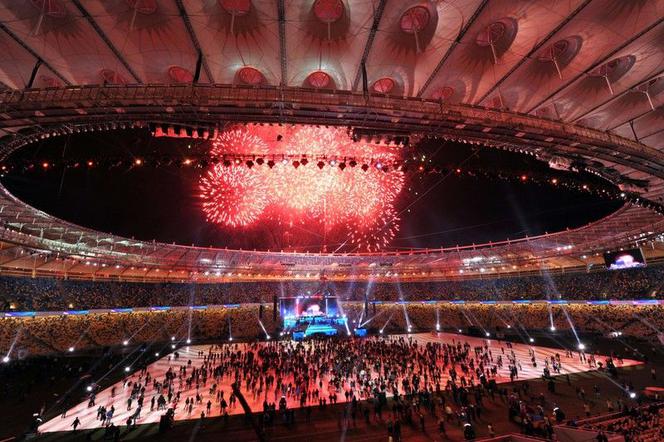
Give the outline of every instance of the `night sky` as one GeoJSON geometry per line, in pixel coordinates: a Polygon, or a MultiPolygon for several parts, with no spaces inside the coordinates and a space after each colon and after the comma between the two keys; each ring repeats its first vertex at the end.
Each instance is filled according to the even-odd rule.
{"type": "MultiPolygon", "coordinates": [[[[144,130],[73,135],[52,139],[28,147],[13,156],[14,164],[35,164],[34,170],[20,171],[16,168],[2,179],[4,185],[19,198],[46,212],[80,225],[128,237],[191,245],[274,250],[293,246],[320,252],[323,242],[320,225],[290,226],[276,222],[264,223],[254,228],[236,229],[221,228],[206,221],[198,200],[197,181],[205,169],[164,165],[172,158],[177,165],[185,158],[207,151],[207,142],[164,138],[154,139],[144,130]],[[39,166],[44,162],[81,161],[81,166],[74,168],[50,167],[46,170],[39,166]],[[147,165],[139,167],[131,166],[134,158],[158,158],[163,164],[159,167],[147,165]],[[86,165],[88,160],[94,161],[93,168],[86,165]]],[[[475,151],[465,145],[431,139],[417,147],[419,153],[426,154],[430,165],[444,169],[441,173],[411,175],[396,207],[402,212],[401,229],[391,246],[395,249],[450,246],[517,238],[576,227],[603,217],[620,206],[618,202],[605,200],[585,193],[534,183],[530,175],[527,181],[495,178],[497,171],[503,171],[506,177],[553,173],[546,164],[524,155],[484,148],[475,151]],[[444,171],[457,168],[464,170],[461,174],[444,171]],[[492,177],[488,178],[480,171],[491,171],[492,177]]],[[[340,234],[327,236],[327,251],[335,250],[344,237],[340,234]]]]}

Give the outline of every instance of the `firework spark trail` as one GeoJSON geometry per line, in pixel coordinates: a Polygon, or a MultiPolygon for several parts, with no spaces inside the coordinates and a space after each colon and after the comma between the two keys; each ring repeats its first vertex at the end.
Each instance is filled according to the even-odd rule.
{"type": "Polygon", "coordinates": [[[324,222],[324,230],[340,228],[345,231],[351,243],[363,250],[374,251],[387,247],[399,229],[399,219],[394,204],[404,186],[405,176],[402,170],[394,168],[388,172],[382,169],[400,159],[399,152],[395,147],[353,142],[345,129],[308,126],[293,126],[282,128],[249,125],[234,127],[222,132],[213,144],[209,154],[218,158],[228,155],[260,156],[271,155],[293,155],[311,158],[329,157],[339,159],[370,158],[374,162],[367,168],[348,166],[342,170],[331,160],[321,167],[311,161],[306,165],[295,167],[287,160],[279,161],[271,167],[256,165],[252,168],[239,163],[228,165],[217,163],[201,178],[199,186],[203,209],[208,221],[233,228],[250,226],[257,222],[273,219],[275,213],[282,221],[304,223],[312,221],[324,222]],[[276,131],[285,132],[286,136],[275,136],[276,131]]]}
{"type": "Polygon", "coordinates": [[[268,203],[266,184],[262,176],[243,166],[234,165],[227,167],[217,163],[201,180],[200,185],[201,196],[204,200],[203,208],[209,221],[233,227],[248,225],[258,220],[268,203]]]}

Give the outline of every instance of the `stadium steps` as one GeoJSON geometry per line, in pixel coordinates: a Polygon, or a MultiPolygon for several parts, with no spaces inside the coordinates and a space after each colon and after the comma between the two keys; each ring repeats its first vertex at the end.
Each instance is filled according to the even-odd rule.
{"type": "Polygon", "coordinates": [[[43,339],[34,334],[30,332],[28,328],[24,328],[22,333],[27,337],[28,337],[27,341],[31,341],[29,345],[34,345],[34,343],[48,350],[49,353],[60,353],[63,351],[55,347],[43,339]]]}

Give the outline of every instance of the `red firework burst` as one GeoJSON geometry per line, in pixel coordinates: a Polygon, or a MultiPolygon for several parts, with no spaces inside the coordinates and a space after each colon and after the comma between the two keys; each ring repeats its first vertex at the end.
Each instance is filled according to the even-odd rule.
{"type": "Polygon", "coordinates": [[[393,204],[403,188],[405,177],[401,170],[393,169],[388,172],[382,171],[382,165],[390,165],[400,158],[396,147],[353,142],[344,128],[325,128],[310,126],[289,126],[279,127],[248,125],[229,129],[221,133],[211,149],[211,155],[220,157],[231,154],[250,156],[280,155],[312,158],[327,158],[322,169],[310,159],[309,164],[293,167],[290,161],[279,162],[271,168],[257,165],[250,169],[238,164],[228,167],[217,165],[201,180],[200,187],[204,210],[209,221],[232,227],[247,226],[262,219],[304,223],[311,221],[323,223],[326,231],[345,230],[358,249],[374,251],[386,247],[399,229],[399,220],[393,204]],[[363,161],[369,158],[373,161],[368,169],[346,165],[345,169],[337,167],[338,163],[353,158],[363,161]]]}
{"type": "Polygon", "coordinates": [[[251,224],[258,220],[268,203],[267,190],[262,174],[241,166],[234,165],[227,168],[218,163],[201,179],[200,184],[201,197],[204,201],[203,208],[208,221],[233,227],[246,226],[251,224]]]}
{"type": "Polygon", "coordinates": [[[238,126],[221,132],[213,142],[210,152],[212,156],[222,157],[224,155],[241,154],[250,153],[260,155],[268,153],[268,145],[262,138],[250,132],[248,128],[244,126],[238,126]]]}
{"type": "Polygon", "coordinates": [[[378,217],[371,219],[362,219],[363,222],[347,225],[350,232],[350,242],[355,245],[360,249],[372,252],[378,251],[388,246],[395,237],[399,230],[399,225],[400,219],[394,208],[390,205],[379,212],[378,217]]]}

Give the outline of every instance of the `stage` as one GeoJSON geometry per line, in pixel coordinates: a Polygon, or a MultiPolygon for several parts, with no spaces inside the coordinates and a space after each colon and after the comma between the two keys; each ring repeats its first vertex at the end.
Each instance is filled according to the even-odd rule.
{"type": "MultiPolygon", "coordinates": [[[[541,377],[545,360],[559,353],[562,365],[561,374],[569,374],[591,371],[588,363],[580,360],[576,351],[571,358],[565,356],[565,350],[513,343],[511,350],[504,341],[446,333],[421,333],[423,334],[399,335],[365,339],[388,339],[411,338],[423,345],[436,342],[468,344],[471,348],[488,346],[495,357],[501,354],[507,355],[513,352],[521,368],[517,380],[525,380],[541,377]],[[531,360],[531,349],[535,354],[538,367],[533,367],[531,360]]],[[[111,421],[116,425],[124,425],[136,410],[136,403],[134,399],[131,410],[127,410],[127,400],[131,393],[131,388],[125,387],[127,381],[137,382],[140,372],[132,373],[123,380],[99,392],[96,397],[96,405],[89,408],[87,399],[68,410],[65,418],[58,416],[46,422],[39,427],[39,432],[69,431],[75,418],[79,417],[81,424],[78,429],[100,428],[103,424],[96,418],[99,405],[108,408],[114,405],[116,411],[111,421]],[[115,386],[115,398],[110,392],[115,386]]],[[[231,378],[227,373],[219,382],[210,377],[205,385],[201,385],[197,392],[203,397],[200,403],[195,404],[192,411],[185,410],[185,402],[187,398],[193,399],[197,393],[196,385],[188,389],[185,383],[181,388],[181,397],[179,403],[175,404],[175,420],[198,419],[203,411],[208,418],[221,415],[220,405],[214,393],[210,394],[210,388],[216,381],[218,390],[223,390],[227,403],[231,392],[231,378]],[[213,403],[209,414],[206,406],[209,399],[213,403]]],[[[166,372],[170,369],[176,373],[191,360],[191,368],[200,367],[203,363],[203,355],[208,355],[211,345],[192,345],[178,349],[180,356],[178,360],[174,359],[172,353],[163,357],[149,366],[147,370],[153,378],[163,380],[166,372]]],[[[157,423],[165,410],[150,410],[150,403],[154,395],[158,396],[153,389],[153,384],[149,383],[146,387],[144,404],[136,424],[157,423]]],[[[262,411],[264,399],[278,404],[281,394],[276,394],[273,388],[259,396],[246,388],[246,384],[242,382],[242,392],[253,412],[262,411]]],[[[329,382],[329,375],[323,375],[322,380],[321,396],[326,398],[331,394],[336,394],[339,403],[345,401],[344,391],[335,389],[329,382]]],[[[508,365],[506,361],[493,379],[498,383],[510,382],[508,365]]],[[[289,408],[299,408],[301,399],[295,395],[286,397],[289,408]]],[[[621,362],[615,361],[617,368],[642,364],[638,361],[625,359],[621,362]]],[[[237,344],[223,343],[221,347],[232,345],[235,351],[249,349],[248,344],[237,344]]],[[[229,414],[243,413],[242,407],[238,404],[226,410],[229,414]]],[[[441,383],[443,389],[448,378],[447,369],[441,383]]],[[[597,361],[604,363],[605,356],[596,356],[597,361]]],[[[282,382],[287,383],[293,380],[290,374],[282,382]]],[[[306,404],[318,406],[318,400],[316,399],[306,404]]],[[[346,381],[341,388],[351,389],[346,381]]],[[[178,391],[177,379],[173,390],[178,391]]],[[[309,342],[305,341],[300,345],[309,346],[309,342]]],[[[169,403],[168,407],[173,407],[174,403],[169,403]]],[[[373,372],[372,377],[378,376],[373,372]]]]}

